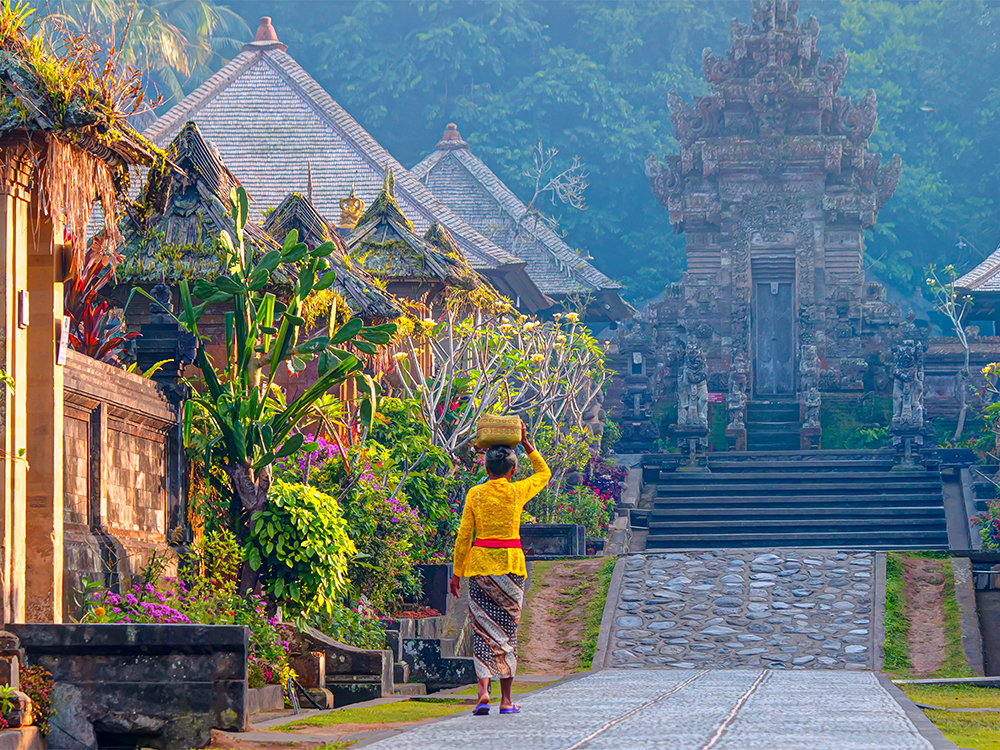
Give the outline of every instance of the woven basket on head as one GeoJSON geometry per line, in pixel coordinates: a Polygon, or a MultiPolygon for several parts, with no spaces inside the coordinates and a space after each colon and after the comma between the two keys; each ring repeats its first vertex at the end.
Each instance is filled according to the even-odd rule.
{"type": "Polygon", "coordinates": [[[521,441],[521,421],[519,417],[511,416],[483,415],[477,423],[476,446],[480,448],[488,448],[495,445],[515,445],[521,441]]]}

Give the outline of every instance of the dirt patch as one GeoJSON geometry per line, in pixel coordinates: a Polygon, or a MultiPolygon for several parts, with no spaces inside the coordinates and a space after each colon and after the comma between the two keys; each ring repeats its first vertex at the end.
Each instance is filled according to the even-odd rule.
{"type": "Polygon", "coordinates": [[[594,588],[593,583],[603,559],[597,558],[580,562],[572,561],[543,564],[534,563],[528,604],[525,608],[526,626],[519,634],[521,644],[518,674],[529,674],[561,676],[578,670],[586,618],[586,609],[594,588]]]}
{"type": "Polygon", "coordinates": [[[943,570],[944,560],[903,558],[906,606],[906,614],[910,624],[908,640],[912,675],[919,676],[930,674],[941,668],[946,657],[947,643],[945,626],[944,599],[945,576],[943,570]]]}

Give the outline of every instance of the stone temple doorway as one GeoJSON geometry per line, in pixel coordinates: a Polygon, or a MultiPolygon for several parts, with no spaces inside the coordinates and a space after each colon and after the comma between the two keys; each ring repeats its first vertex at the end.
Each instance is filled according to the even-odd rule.
{"type": "Polygon", "coordinates": [[[795,395],[795,372],[794,257],[782,258],[754,258],[752,266],[753,292],[753,312],[751,320],[753,339],[754,397],[787,397],[795,395]]]}

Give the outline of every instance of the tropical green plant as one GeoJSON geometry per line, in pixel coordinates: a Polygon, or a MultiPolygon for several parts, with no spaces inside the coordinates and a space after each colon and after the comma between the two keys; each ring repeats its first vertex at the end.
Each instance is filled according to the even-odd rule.
{"type": "MultiPolygon", "coordinates": [[[[361,395],[359,419],[369,423],[376,407],[375,383],[362,369],[362,361],[343,346],[363,354],[376,354],[379,345],[388,343],[397,327],[392,323],[367,328],[356,317],[337,325],[339,304],[332,304],[326,328],[307,329],[301,307],[312,292],[330,288],[336,277],[327,260],[336,246],[328,241],[311,250],[297,239],[297,231],[290,232],[282,247],[255,258],[244,237],[249,198],[241,186],[231,191],[231,210],[236,239],[223,231],[219,242],[228,274],[195,281],[193,292],[186,279],[180,282],[182,309],[177,322],[198,339],[196,358],[203,384],[184,405],[184,442],[203,451],[206,479],[229,504],[231,527],[243,543],[250,537],[253,515],[266,509],[270,495],[273,463],[300,450],[306,441],[298,426],[330,389],[354,377],[361,395]],[[282,368],[301,373],[312,359],[318,360],[318,379],[290,403],[273,380],[282,368]],[[225,358],[216,363],[208,351],[209,340],[198,327],[210,307],[229,308],[224,316],[225,358]],[[280,280],[282,300],[271,289],[276,277],[280,280]],[[213,467],[218,465],[228,481],[224,482],[213,467]]],[[[243,565],[240,576],[242,592],[254,586],[258,575],[252,565],[243,565]]],[[[147,291],[135,289],[151,299],[147,291]]]]}
{"type": "Polygon", "coordinates": [[[172,98],[179,99],[184,91],[198,85],[226,61],[228,53],[236,53],[251,34],[242,18],[227,7],[207,0],[156,0],[144,2],[129,2],[125,0],[54,0],[48,4],[47,25],[60,32],[67,31],[94,39],[105,49],[116,49],[122,63],[148,72],[154,85],[172,98]]]}
{"type": "Polygon", "coordinates": [[[312,487],[278,480],[271,485],[269,504],[253,514],[251,535],[247,542],[245,553],[251,567],[260,573],[264,587],[276,602],[282,603],[290,613],[328,608],[347,590],[349,583],[347,575],[348,563],[355,556],[357,549],[347,533],[347,524],[342,517],[336,500],[312,487]]]}
{"type": "Polygon", "coordinates": [[[404,476],[395,466],[387,449],[375,443],[349,448],[348,462],[330,461],[314,473],[316,487],[332,494],[338,492],[338,500],[348,527],[348,535],[355,544],[359,554],[349,563],[348,572],[356,598],[363,598],[377,614],[392,611],[404,594],[417,592],[419,579],[414,567],[429,530],[420,515],[400,492],[404,476]]]}

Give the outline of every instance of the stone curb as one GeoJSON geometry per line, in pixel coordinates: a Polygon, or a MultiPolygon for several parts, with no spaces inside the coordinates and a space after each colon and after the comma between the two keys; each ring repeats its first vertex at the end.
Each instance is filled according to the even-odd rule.
{"type": "Polygon", "coordinates": [[[963,650],[972,671],[979,675],[985,675],[982,638],[976,602],[975,590],[972,578],[971,559],[963,557],[954,557],[950,559],[957,603],[959,607],[963,650]]]}
{"type": "Polygon", "coordinates": [[[597,671],[607,668],[606,659],[609,649],[614,621],[615,613],[624,577],[625,557],[621,555],[616,562],[609,586],[603,611],[597,644],[591,666],[592,671],[597,671]]]}
{"type": "Polygon", "coordinates": [[[905,714],[921,735],[925,739],[929,742],[935,750],[961,750],[958,746],[947,739],[943,734],[917,706],[905,696],[905,695],[884,673],[878,672],[874,674],[881,685],[900,706],[905,714]]]}
{"type": "Polygon", "coordinates": [[[873,639],[872,643],[873,665],[873,670],[880,671],[884,665],[885,617],[887,586],[887,552],[875,552],[875,591],[872,622],[872,629],[873,639]]]}
{"type": "Polygon", "coordinates": [[[918,708],[922,709],[942,711],[957,713],[1000,713],[1000,708],[950,708],[920,703],[914,703],[918,708]]]}

